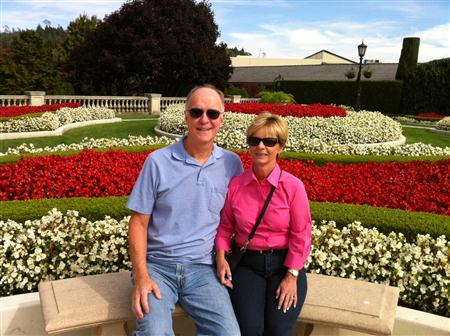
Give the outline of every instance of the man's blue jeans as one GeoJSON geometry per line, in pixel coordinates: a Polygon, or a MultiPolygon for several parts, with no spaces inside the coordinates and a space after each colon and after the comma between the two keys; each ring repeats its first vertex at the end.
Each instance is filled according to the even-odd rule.
{"type": "Polygon", "coordinates": [[[239,329],[227,290],[218,280],[213,265],[199,264],[182,264],[163,265],[152,262],[147,264],[149,276],[158,284],[162,296],[161,300],[157,300],[152,293],[148,295],[150,312],[137,322],[137,329],[134,336],[153,336],[174,335],[172,324],[172,313],[178,301],[182,307],[194,321],[197,335],[218,336],[236,336],[240,335],[239,329]]]}

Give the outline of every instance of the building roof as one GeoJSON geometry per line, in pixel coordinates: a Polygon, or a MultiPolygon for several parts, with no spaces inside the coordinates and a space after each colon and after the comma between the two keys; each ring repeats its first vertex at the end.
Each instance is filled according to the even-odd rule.
{"type": "MultiPolygon", "coordinates": [[[[352,63],[356,64],[357,62],[354,61],[341,56],[326,50],[322,50],[320,51],[315,53],[304,58],[307,59],[312,59],[317,58],[314,56],[322,56],[319,58],[324,59],[324,55],[328,54],[336,58],[342,59],[343,61],[352,63]]],[[[323,62],[326,63],[328,62],[323,62]]],[[[333,63],[335,63],[334,61],[333,63]]]]}
{"type": "MultiPolygon", "coordinates": [[[[358,64],[322,64],[320,65],[306,65],[284,66],[270,66],[248,67],[238,67],[233,69],[233,73],[229,81],[231,83],[261,83],[269,84],[273,83],[274,79],[279,75],[285,80],[350,80],[345,77],[345,73],[352,68],[356,73],[358,70],[358,64]]],[[[395,80],[398,63],[375,63],[363,65],[363,70],[369,68],[372,72],[372,77],[368,79],[361,75],[361,80],[395,80]]]]}

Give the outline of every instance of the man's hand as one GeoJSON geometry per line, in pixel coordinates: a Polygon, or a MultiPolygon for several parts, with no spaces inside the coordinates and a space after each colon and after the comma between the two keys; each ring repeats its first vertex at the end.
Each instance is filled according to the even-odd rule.
{"type": "Polygon", "coordinates": [[[161,295],[160,290],[156,283],[148,276],[135,280],[135,285],[133,289],[132,298],[132,304],[131,308],[133,313],[137,319],[142,319],[145,314],[149,313],[150,309],[148,301],[148,294],[151,293],[159,300],[161,299],[161,295]]]}
{"type": "Polygon", "coordinates": [[[232,279],[232,274],[228,263],[225,258],[224,253],[224,251],[217,251],[216,258],[216,264],[217,270],[216,268],[217,275],[221,283],[227,287],[232,288],[233,288],[232,279]]]}

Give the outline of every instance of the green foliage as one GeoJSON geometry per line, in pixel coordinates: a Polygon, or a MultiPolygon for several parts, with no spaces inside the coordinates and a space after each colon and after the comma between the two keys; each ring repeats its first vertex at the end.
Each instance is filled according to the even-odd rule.
{"type": "MultiPolygon", "coordinates": [[[[281,81],[281,89],[292,94],[298,103],[309,104],[315,103],[354,106],[356,99],[356,81],[281,81]]],[[[402,81],[367,81],[361,80],[361,103],[362,109],[372,111],[379,111],[386,114],[399,114],[402,86],[402,81]]]]}
{"type": "Polygon", "coordinates": [[[247,98],[249,97],[248,93],[245,88],[231,86],[226,88],[225,87],[224,93],[226,96],[237,95],[241,96],[241,98],[247,98]]]}
{"type": "MultiPolygon", "coordinates": [[[[97,27],[101,21],[95,16],[88,17],[86,14],[81,15],[73,21],[70,22],[67,28],[67,33],[64,40],[60,45],[61,55],[64,61],[67,62],[73,52],[81,47],[85,41],[87,36],[93,32],[94,32],[97,27]]],[[[70,72],[71,66],[70,64],[65,64],[65,69],[70,72]]]]}
{"type": "Polygon", "coordinates": [[[235,57],[239,55],[246,56],[251,56],[252,54],[248,52],[246,52],[242,47],[240,50],[236,47],[232,48],[227,48],[227,53],[229,57],[235,57]]]}
{"type": "Polygon", "coordinates": [[[391,156],[375,155],[347,155],[325,154],[304,153],[296,152],[282,152],[281,157],[288,159],[292,159],[306,161],[313,160],[316,165],[323,165],[329,162],[349,164],[359,163],[376,162],[408,162],[420,160],[420,161],[435,162],[441,160],[448,159],[448,156],[397,156],[389,155],[391,156]]]}
{"type": "Polygon", "coordinates": [[[408,114],[416,114],[426,112],[435,112],[440,114],[450,116],[450,58],[446,58],[423,63],[418,65],[414,72],[410,75],[405,83],[403,91],[402,104],[403,113],[408,114]]]}
{"type": "Polygon", "coordinates": [[[21,30],[10,33],[1,33],[2,46],[7,46],[0,49],[0,94],[23,94],[24,91],[42,90],[49,94],[72,94],[73,90],[70,84],[64,78],[60,70],[60,65],[59,61],[60,55],[58,48],[65,36],[65,32],[61,27],[55,28],[48,26],[44,28],[38,26],[36,30],[21,30]]]}
{"type": "Polygon", "coordinates": [[[403,44],[401,54],[398,65],[396,75],[396,80],[407,80],[409,76],[413,73],[417,65],[419,49],[420,42],[420,38],[415,37],[403,38],[403,44]]]}
{"type": "Polygon", "coordinates": [[[75,88],[77,93],[120,95],[131,95],[149,92],[157,92],[167,96],[183,96],[196,84],[210,82],[223,89],[231,72],[230,60],[226,52],[226,44],[215,44],[219,34],[218,27],[215,23],[210,4],[204,1],[184,0],[161,1],[153,0],[134,0],[125,3],[119,10],[106,17],[98,26],[94,34],[89,34],[82,46],[72,53],[70,60],[75,88]]]}
{"type": "Polygon", "coordinates": [[[131,211],[125,208],[127,197],[104,197],[102,198],[78,198],[44,199],[21,201],[14,201],[0,202],[0,220],[12,219],[18,222],[23,222],[27,220],[37,219],[47,214],[52,208],[56,208],[64,213],[68,210],[76,210],[84,217],[90,220],[101,220],[107,215],[117,219],[131,214],[131,211]]]}
{"type": "Polygon", "coordinates": [[[282,91],[273,91],[275,92],[267,91],[263,91],[257,94],[257,96],[261,98],[260,102],[263,103],[268,103],[272,104],[283,103],[287,104],[288,103],[295,103],[295,100],[293,95],[289,93],[286,93],[282,91]]]}
{"type": "MultiPolygon", "coordinates": [[[[336,222],[337,226],[341,227],[355,221],[361,221],[365,227],[375,227],[381,232],[388,234],[392,231],[401,232],[408,238],[413,239],[416,234],[430,234],[433,238],[442,235],[450,238],[450,227],[448,223],[448,217],[429,213],[404,211],[395,209],[379,208],[363,205],[354,205],[318,202],[310,202],[312,217],[318,224],[323,220],[332,220],[336,222]]],[[[80,198],[31,200],[25,201],[9,201],[0,203],[0,220],[12,219],[17,222],[23,222],[27,220],[40,218],[53,208],[57,208],[64,213],[68,210],[76,210],[84,217],[90,220],[101,220],[107,215],[118,220],[132,213],[125,207],[127,198],[123,197],[80,198]]]]}
{"type": "Polygon", "coordinates": [[[323,220],[331,220],[335,221],[338,227],[342,227],[354,221],[360,221],[365,227],[375,227],[381,232],[388,234],[393,231],[403,233],[407,238],[411,240],[418,234],[429,234],[434,238],[444,234],[448,239],[450,236],[450,227],[447,216],[422,212],[414,212],[395,209],[383,208],[379,208],[366,205],[356,205],[321,202],[310,202],[312,217],[318,223],[323,220]]]}

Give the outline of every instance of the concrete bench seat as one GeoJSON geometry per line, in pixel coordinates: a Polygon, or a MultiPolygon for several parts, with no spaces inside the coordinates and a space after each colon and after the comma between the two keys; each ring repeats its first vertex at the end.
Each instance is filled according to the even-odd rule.
{"type": "MultiPolygon", "coordinates": [[[[127,335],[126,321],[132,320],[133,316],[130,310],[132,286],[130,279],[130,271],[89,276],[39,283],[39,293],[46,331],[51,334],[88,328],[92,330],[92,335],[101,336],[123,336],[127,335]]],[[[340,328],[352,330],[371,335],[392,335],[399,292],[397,288],[383,285],[335,277],[313,274],[308,274],[308,293],[299,320],[304,326],[301,334],[310,335],[337,335],[340,328]]],[[[173,313],[174,317],[187,315],[178,304],[173,313]]]]}

